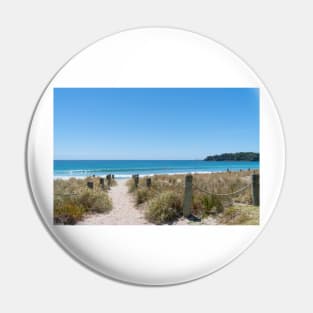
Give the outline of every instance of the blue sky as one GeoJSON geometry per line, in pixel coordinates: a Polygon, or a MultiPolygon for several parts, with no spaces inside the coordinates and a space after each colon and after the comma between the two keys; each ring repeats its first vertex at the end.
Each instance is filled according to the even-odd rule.
{"type": "Polygon", "coordinates": [[[229,152],[259,152],[259,89],[253,88],[54,88],[54,159],[61,159],[129,160],[134,159],[141,160],[145,159],[156,160],[182,159],[187,160],[202,159],[208,155],[229,152]]]}

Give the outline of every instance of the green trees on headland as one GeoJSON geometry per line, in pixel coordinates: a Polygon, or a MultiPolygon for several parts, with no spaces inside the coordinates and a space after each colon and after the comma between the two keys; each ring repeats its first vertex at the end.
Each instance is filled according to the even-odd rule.
{"type": "Polygon", "coordinates": [[[239,152],[237,153],[225,153],[218,155],[207,156],[204,160],[205,161],[259,161],[259,153],[249,152],[239,152]]]}

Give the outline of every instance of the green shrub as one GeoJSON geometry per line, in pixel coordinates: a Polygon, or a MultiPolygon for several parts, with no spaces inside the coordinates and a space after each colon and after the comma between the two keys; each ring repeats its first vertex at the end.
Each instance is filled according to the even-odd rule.
{"type": "Polygon", "coordinates": [[[224,208],[224,205],[222,200],[221,197],[214,195],[209,195],[201,193],[195,193],[193,197],[193,208],[192,213],[199,216],[199,215],[203,217],[207,216],[210,214],[214,214],[223,212],[224,208]]]}
{"type": "Polygon", "coordinates": [[[82,207],[77,205],[76,203],[70,201],[66,203],[61,203],[59,202],[55,204],[54,213],[54,223],[57,224],[73,225],[77,223],[77,221],[81,220],[86,210],[82,207]]]}
{"type": "Polygon", "coordinates": [[[220,213],[222,212],[224,208],[221,200],[218,196],[212,195],[206,195],[202,197],[202,203],[204,207],[204,210],[205,214],[209,214],[213,212],[220,213]]]}
{"type": "Polygon", "coordinates": [[[145,211],[145,215],[148,220],[149,221],[156,224],[168,224],[173,222],[182,215],[182,202],[180,197],[174,192],[165,192],[160,194],[151,200],[149,202],[145,211]]]}

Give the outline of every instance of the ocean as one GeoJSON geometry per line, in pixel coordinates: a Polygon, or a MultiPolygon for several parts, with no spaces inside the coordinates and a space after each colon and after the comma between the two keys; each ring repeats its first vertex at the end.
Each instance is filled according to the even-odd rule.
{"type": "Polygon", "coordinates": [[[189,160],[54,160],[54,178],[67,178],[72,177],[81,178],[94,175],[99,176],[104,176],[108,174],[114,174],[116,178],[129,178],[134,174],[138,174],[142,176],[146,175],[165,174],[207,173],[216,172],[221,172],[229,170],[234,171],[253,169],[259,169],[259,162],[233,161],[211,161],[189,160]]]}

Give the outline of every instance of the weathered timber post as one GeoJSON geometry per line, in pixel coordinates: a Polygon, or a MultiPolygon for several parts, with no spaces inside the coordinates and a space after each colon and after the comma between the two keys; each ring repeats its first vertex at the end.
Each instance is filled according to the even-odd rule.
{"type": "Polygon", "coordinates": [[[146,186],[149,188],[151,188],[151,177],[147,177],[146,180],[146,186]]]}
{"type": "Polygon", "coordinates": [[[103,191],[104,189],[104,178],[102,177],[99,178],[100,187],[103,191]]]}
{"type": "Polygon", "coordinates": [[[87,181],[87,186],[89,189],[93,189],[94,187],[94,183],[89,181],[88,183],[87,181]]]}
{"type": "Polygon", "coordinates": [[[259,197],[260,193],[259,174],[252,174],[252,190],[251,188],[252,194],[252,199],[253,205],[258,206],[259,206],[260,202],[259,197]]]}
{"type": "Polygon", "coordinates": [[[114,174],[112,174],[112,178],[114,181],[115,178],[114,174]]]}
{"type": "Polygon", "coordinates": [[[109,188],[111,185],[111,181],[112,177],[111,174],[109,174],[106,176],[108,183],[109,188]]]}
{"type": "Polygon", "coordinates": [[[139,176],[137,173],[135,176],[134,174],[134,180],[135,186],[137,189],[139,182],[139,176]]]}
{"type": "Polygon", "coordinates": [[[184,196],[183,209],[183,213],[184,217],[188,217],[191,215],[192,201],[192,176],[193,175],[189,174],[185,176],[185,187],[184,196]]]}

